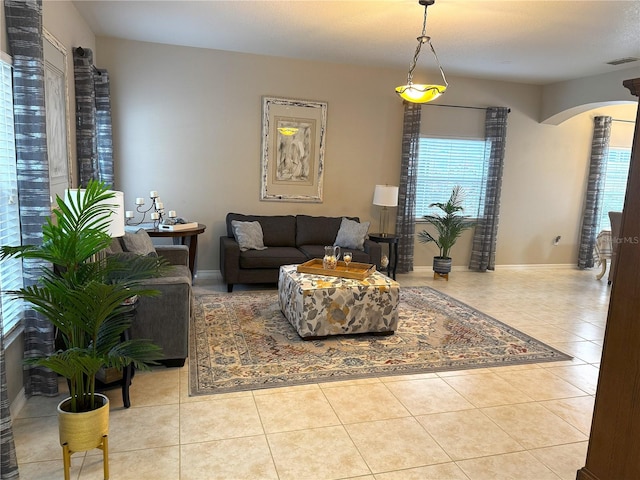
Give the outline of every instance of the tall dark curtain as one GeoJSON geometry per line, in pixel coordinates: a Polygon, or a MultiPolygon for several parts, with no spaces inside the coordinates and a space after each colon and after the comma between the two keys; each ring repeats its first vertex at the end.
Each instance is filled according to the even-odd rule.
{"type": "MultiPolygon", "coordinates": [[[[10,52],[13,58],[13,87],[16,159],[21,228],[23,244],[37,244],[42,242],[42,225],[50,214],[49,181],[46,135],[46,122],[44,98],[44,65],[42,35],[42,0],[5,0],[4,6],[10,52]]],[[[6,390],[4,359],[4,339],[0,344],[0,382],[2,397],[0,401],[0,464],[3,478],[19,478],[11,427],[11,421],[6,390]]],[[[25,314],[25,355],[48,353],[53,350],[53,330],[51,325],[28,308],[25,314]]],[[[27,394],[52,394],[57,392],[56,376],[52,372],[39,368],[30,368],[26,376],[25,390],[27,394]]],[[[41,264],[37,262],[23,262],[24,285],[33,285],[40,276],[41,264]]]]}
{"type": "Polygon", "coordinates": [[[500,201],[507,127],[507,121],[509,109],[505,107],[491,107],[486,110],[485,123],[485,139],[490,142],[491,147],[487,170],[484,200],[484,207],[476,226],[473,240],[472,253],[469,268],[478,271],[494,270],[500,207],[500,201]]]}
{"type": "MultiPolygon", "coordinates": [[[[10,50],[13,58],[14,104],[18,191],[20,202],[20,216],[22,243],[37,245],[42,242],[42,227],[51,213],[46,131],[43,43],[42,36],[42,0],[5,0],[5,12],[10,50]]],[[[54,349],[54,331],[50,323],[28,307],[24,316],[25,334],[25,357],[40,356],[52,353],[54,349]]],[[[57,378],[54,373],[41,367],[27,367],[25,389],[26,395],[57,395],[57,378]]],[[[24,260],[23,265],[24,286],[34,285],[38,280],[43,266],[41,262],[24,260]]]]}
{"type": "Polygon", "coordinates": [[[18,465],[14,441],[12,431],[12,421],[10,413],[10,404],[8,396],[6,382],[3,326],[2,313],[0,310],[0,477],[2,480],[19,479],[18,465]]]}
{"type": "Polygon", "coordinates": [[[76,129],[77,157],[80,187],[85,187],[91,179],[102,181],[114,187],[113,151],[112,146],[112,129],[109,76],[107,70],[95,68],[93,61],[93,54],[90,49],[80,47],[73,49],[75,87],[76,91],[76,129]]]}
{"type": "Polygon", "coordinates": [[[605,175],[611,128],[612,118],[608,116],[599,116],[594,118],[594,130],[592,140],[591,155],[587,188],[582,223],[578,261],[578,267],[582,269],[594,267],[593,253],[597,235],[598,223],[602,206],[605,175]]]}
{"type": "Polygon", "coordinates": [[[401,273],[413,272],[415,225],[415,213],[418,159],[418,149],[422,108],[420,104],[404,102],[404,118],[402,144],[401,173],[399,188],[396,224],[396,233],[399,237],[397,271],[401,273]]]}

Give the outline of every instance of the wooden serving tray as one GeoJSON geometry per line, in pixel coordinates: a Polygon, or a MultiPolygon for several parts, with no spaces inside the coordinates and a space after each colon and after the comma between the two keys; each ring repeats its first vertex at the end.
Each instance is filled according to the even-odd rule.
{"type": "Polygon", "coordinates": [[[376,265],[354,262],[350,262],[348,269],[344,261],[338,261],[336,269],[327,269],[323,268],[323,263],[322,259],[313,259],[297,266],[297,272],[347,278],[359,280],[363,280],[368,277],[376,271],[376,265]]]}

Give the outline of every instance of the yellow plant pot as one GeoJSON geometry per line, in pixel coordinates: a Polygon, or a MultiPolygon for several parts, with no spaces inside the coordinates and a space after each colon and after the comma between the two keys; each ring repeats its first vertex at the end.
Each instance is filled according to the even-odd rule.
{"type": "Polygon", "coordinates": [[[88,412],[72,413],[68,411],[72,399],[68,397],[57,406],[59,429],[60,445],[63,446],[66,444],[71,452],[78,452],[85,451],[97,448],[101,446],[103,441],[103,437],[109,433],[109,401],[107,397],[101,394],[96,394],[96,399],[98,402],[102,401],[102,406],[94,410],[88,412]]]}

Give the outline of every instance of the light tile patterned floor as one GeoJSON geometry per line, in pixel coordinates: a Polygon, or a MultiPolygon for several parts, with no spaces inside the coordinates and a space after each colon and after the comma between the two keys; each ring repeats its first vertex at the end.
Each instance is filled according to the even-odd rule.
{"type": "MultiPolygon", "coordinates": [[[[493,479],[575,479],[576,470],[584,465],[610,290],[605,281],[596,281],[594,272],[565,268],[503,268],[484,274],[455,270],[448,281],[434,280],[428,270],[397,276],[402,286],[432,286],[575,357],[573,361],[328,383],[214,396],[188,397],[188,367],[169,369],[162,367],[136,375],[131,389],[132,407],[124,410],[118,389],[107,392],[111,400],[110,465],[112,480],[305,479],[461,479],[470,480],[493,479]]],[[[14,431],[22,479],[63,479],[61,453],[57,440],[55,407],[61,398],[33,397],[14,421],[14,431]]],[[[102,458],[98,450],[73,455],[72,479],[102,479],[102,458]]],[[[226,292],[225,286],[213,281],[196,283],[196,292],[226,292]]]]}

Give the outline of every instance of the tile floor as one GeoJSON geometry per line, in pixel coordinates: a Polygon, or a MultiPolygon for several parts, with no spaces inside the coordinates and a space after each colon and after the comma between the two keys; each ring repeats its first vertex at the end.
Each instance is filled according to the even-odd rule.
{"type": "MultiPolygon", "coordinates": [[[[454,270],[449,281],[434,280],[427,269],[397,278],[402,285],[427,285],[441,290],[574,356],[573,361],[382,378],[198,397],[188,396],[188,367],[169,369],[162,367],[136,375],[131,389],[132,407],[124,410],[118,389],[107,392],[111,400],[110,465],[112,480],[305,479],[466,479],[575,479],[576,470],[584,465],[610,290],[605,280],[596,282],[593,271],[539,267],[526,269],[504,268],[485,274],[454,270]]],[[[13,422],[21,479],[63,479],[61,450],[57,442],[56,398],[33,397],[13,422]]],[[[102,479],[101,451],[75,454],[72,459],[72,479],[102,479]]],[[[226,287],[214,281],[197,281],[196,292],[224,292],[226,287]]]]}

